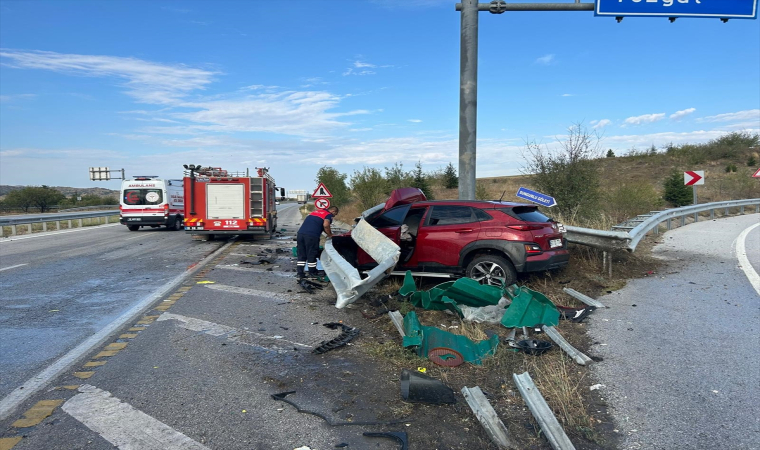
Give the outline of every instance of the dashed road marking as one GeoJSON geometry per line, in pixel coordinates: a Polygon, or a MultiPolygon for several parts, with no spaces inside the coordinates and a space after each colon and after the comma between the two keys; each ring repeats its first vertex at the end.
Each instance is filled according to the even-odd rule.
{"type": "Polygon", "coordinates": [[[286,272],[271,270],[255,268],[247,268],[235,266],[230,266],[220,265],[215,268],[218,269],[233,270],[250,273],[258,273],[271,274],[277,276],[291,278],[293,278],[297,275],[293,272],[286,272]]]}
{"type": "Polygon", "coordinates": [[[110,393],[90,385],[84,385],[79,388],[80,393],[69,399],[61,409],[115,446],[123,450],[133,449],[150,450],[209,450],[208,448],[162,422],[140,411],[115,397],[110,393]]]}
{"type": "Polygon", "coordinates": [[[268,298],[278,300],[284,300],[288,301],[296,298],[300,298],[300,296],[296,294],[284,293],[286,294],[259,290],[219,284],[205,285],[205,287],[210,289],[233,293],[252,296],[268,298]]]}
{"type": "Polygon", "coordinates": [[[7,270],[9,270],[15,268],[21,267],[29,264],[27,263],[23,263],[25,264],[19,264],[12,266],[7,267],[0,269],[0,272],[7,270]]]}
{"type": "Polygon", "coordinates": [[[51,415],[56,408],[63,403],[63,400],[41,400],[23,414],[23,418],[16,421],[12,424],[13,427],[20,428],[24,428],[34,426],[40,423],[45,418],[51,415]]]}
{"type": "Polygon", "coordinates": [[[280,336],[270,336],[254,332],[243,330],[239,330],[235,328],[220,324],[190,317],[168,313],[164,313],[159,317],[157,321],[175,320],[179,322],[180,327],[193,331],[202,332],[214,336],[226,336],[228,340],[234,341],[249,345],[253,345],[240,339],[244,336],[252,336],[257,338],[287,343],[305,348],[313,348],[313,346],[285,339],[280,336]]]}

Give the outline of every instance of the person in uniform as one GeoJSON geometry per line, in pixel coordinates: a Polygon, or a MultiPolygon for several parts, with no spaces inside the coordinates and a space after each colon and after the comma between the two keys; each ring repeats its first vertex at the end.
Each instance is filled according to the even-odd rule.
{"type": "Polygon", "coordinates": [[[316,265],[316,261],[319,250],[319,243],[322,232],[326,233],[328,239],[332,238],[331,224],[333,219],[339,212],[339,208],[332,206],[327,209],[318,209],[308,215],[304,220],[297,234],[297,277],[300,279],[305,277],[312,278],[317,278],[318,274],[316,265]],[[308,275],[305,271],[308,266],[308,275]]]}

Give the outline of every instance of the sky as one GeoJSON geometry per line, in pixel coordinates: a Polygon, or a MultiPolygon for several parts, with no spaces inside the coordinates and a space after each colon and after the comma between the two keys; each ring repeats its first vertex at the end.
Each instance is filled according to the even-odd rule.
{"type": "MultiPolygon", "coordinates": [[[[127,176],[156,175],[165,178],[181,178],[183,164],[197,164],[237,171],[268,166],[279,187],[314,190],[317,170],[326,165],[349,175],[368,166],[382,170],[399,162],[408,171],[419,162],[425,172],[458,165],[460,14],[451,0],[168,1],[0,0],[0,184],[119,188],[120,181],[89,181],[87,168],[97,165],[125,171],[127,176]]],[[[480,12],[478,66],[477,177],[517,175],[526,167],[525,146],[530,141],[552,148],[578,123],[601,136],[600,146],[619,155],[665,145],[705,142],[732,131],[760,132],[760,25],[757,20],[686,18],[627,17],[621,22],[589,12],[480,12]]]]}

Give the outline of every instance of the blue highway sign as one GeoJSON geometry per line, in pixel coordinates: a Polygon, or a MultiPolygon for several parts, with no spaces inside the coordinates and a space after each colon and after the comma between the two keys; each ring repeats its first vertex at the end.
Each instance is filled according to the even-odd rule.
{"type": "Polygon", "coordinates": [[[595,0],[595,16],[613,16],[617,17],[630,16],[696,17],[734,19],[738,18],[757,19],[758,0],[595,0]]]}
{"type": "Polygon", "coordinates": [[[547,207],[551,207],[557,204],[556,200],[552,197],[538,192],[527,189],[523,187],[520,187],[516,195],[516,196],[533,202],[547,207]]]}

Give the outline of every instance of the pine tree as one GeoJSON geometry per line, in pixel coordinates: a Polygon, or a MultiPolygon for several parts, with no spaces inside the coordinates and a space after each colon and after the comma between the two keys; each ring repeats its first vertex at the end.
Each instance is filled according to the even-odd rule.
{"type": "Polygon", "coordinates": [[[443,176],[444,180],[444,188],[449,189],[458,188],[458,183],[459,181],[458,174],[451,161],[444,170],[443,176]]]}
{"type": "Polygon", "coordinates": [[[683,173],[674,170],[671,174],[665,181],[663,198],[675,206],[678,207],[692,204],[693,200],[693,194],[692,189],[685,185],[683,179],[683,173]]]}
{"type": "Polygon", "coordinates": [[[415,167],[414,175],[413,184],[412,186],[422,190],[422,191],[428,200],[434,199],[432,191],[428,183],[427,178],[422,171],[421,163],[419,160],[415,167]]]}

